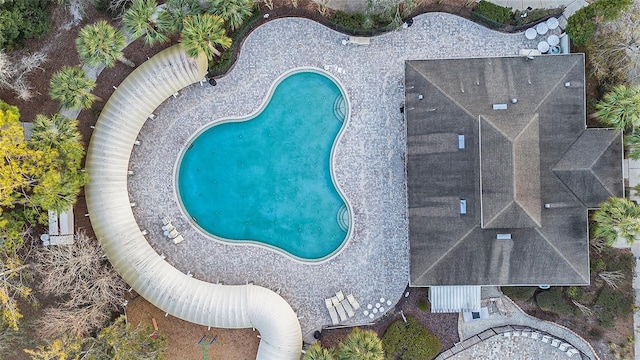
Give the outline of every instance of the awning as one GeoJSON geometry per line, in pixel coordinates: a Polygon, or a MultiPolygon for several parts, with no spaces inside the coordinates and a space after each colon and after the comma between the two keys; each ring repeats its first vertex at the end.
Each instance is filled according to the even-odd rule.
{"type": "Polygon", "coordinates": [[[481,305],[481,286],[433,286],[429,288],[429,298],[431,305],[431,312],[436,313],[456,313],[465,311],[474,312],[480,311],[481,305]]]}

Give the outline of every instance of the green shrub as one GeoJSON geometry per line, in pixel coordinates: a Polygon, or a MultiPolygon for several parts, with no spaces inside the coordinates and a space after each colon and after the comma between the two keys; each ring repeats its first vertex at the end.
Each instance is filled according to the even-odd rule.
{"type": "Polygon", "coordinates": [[[490,19],[499,23],[505,24],[510,22],[512,14],[512,9],[497,5],[487,1],[481,0],[478,4],[472,11],[475,13],[490,19]]]}
{"type": "Polygon", "coordinates": [[[515,287],[501,287],[501,290],[505,295],[513,300],[525,301],[531,299],[538,287],[519,287],[513,286],[515,287]]]}
{"type": "Polygon", "coordinates": [[[601,291],[596,302],[599,309],[598,316],[600,323],[602,327],[610,328],[614,326],[617,318],[620,317],[626,318],[632,314],[633,310],[632,306],[633,304],[633,299],[630,294],[626,294],[617,289],[613,289],[608,286],[604,286],[601,291]]]}
{"type": "Polygon", "coordinates": [[[536,301],[538,305],[542,310],[559,314],[569,315],[573,315],[573,308],[564,299],[562,291],[558,288],[551,288],[551,289],[544,291],[539,292],[536,296],[536,301]]]}
{"type": "Polygon", "coordinates": [[[26,39],[44,36],[49,30],[50,8],[50,3],[46,0],[16,0],[12,1],[0,2],[0,49],[6,48],[10,49],[23,46],[26,39]]]}
{"type": "Polygon", "coordinates": [[[576,301],[581,303],[585,303],[585,291],[584,287],[580,286],[572,286],[567,289],[566,293],[569,298],[576,301]]]}
{"type": "Polygon", "coordinates": [[[632,0],[599,0],[583,8],[582,8],[569,17],[567,26],[565,30],[575,45],[580,46],[585,46],[592,38],[596,29],[596,17],[601,17],[606,21],[613,20],[617,18],[622,10],[626,9],[632,2],[632,0]]]}
{"type": "Polygon", "coordinates": [[[426,328],[417,322],[417,320],[411,317],[407,317],[408,326],[401,319],[391,324],[382,338],[383,347],[385,351],[385,359],[392,360],[392,359],[413,360],[429,360],[435,358],[440,351],[440,344],[439,339],[426,328]]]}
{"type": "Polygon", "coordinates": [[[600,272],[601,271],[606,270],[606,263],[601,259],[596,259],[592,258],[590,262],[590,269],[592,274],[596,274],[600,272]]]}
{"type": "Polygon", "coordinates": [[[368,20],[366,15],[359,13],[350,13],[342,11],[337,11],[330,17],[330,21],[331,21],[345,28],[350,29],[357,29],[355,30],[363,29],[367,29],[373,25],[370,17],[368,20]]]}
{"type": "Polygon", "coordinates": [[[595,10],[592,4],[583,8],[582,8],[568,18],[567,26],[565,30],[574,44],[578,46],[585,46],[590,41],[594,34],[596,29],[595,18],[595,10]]]}
{"type": "Polygon", "coordinates": [[[429,307],[429,302],[428,302],[424,300],[420,300],[418,303],[418,308],[422,311],[428,311],[430,306],[429,307]]]}
{"type": "Polygon", "coordinates": [[[611,271],[620,271],[624,274],[627,279],[632,279],[635,269],[635,258],[631,252],[614,249],[611,248],[606,251],[603,257],[606,264],[606,270],[611,271]]]}

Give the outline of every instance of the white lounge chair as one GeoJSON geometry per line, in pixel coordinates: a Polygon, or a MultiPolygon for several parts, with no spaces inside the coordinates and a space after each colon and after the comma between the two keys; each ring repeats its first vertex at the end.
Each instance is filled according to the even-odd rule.
{"type": "Polygon", "coordinates": [[[566,343],[562,343],[561,345],[560,343],[559,350],[560,350],[564,352],[566,352],[571,346],[570,344],[566,343]]]}
{"type": "Polygon", "coordinates": [[[541,341],[544,343],[550,343],[551,341],[551,337],[547,336],[548,335],[543,335],[541,341]]]}
{"type": "Polygon", "coordinates": [[[336,325],[339,324],[338,314],[337,313],[335,308],[332,303],[331,299],[325,299],[325,304],[329,312],[331,318],[332,324],[332,325],[336,325]]]}
{"type": "Polygon", "coordinates": [[[336,296],[338,299],[338,301],[342,302],[345,298],[342,291],[340,289],[337,293],[336,291],[336,296]]]}
{"type": "Polygon", "coordinates": [[[174,239],[175,238],[179,235],[180,235],[178,231],[174,228],[168,232],[168,236],[170,239],[174,239]]]}
{"type": "Polygon", "coordinates": [[[560,340],[556,339],[552,339],[551,344],[551,346],[555,347],[559,347],[562,342],[560,340]]]}
{"type": "Polygon", "coordinates": [[[173,239],[173,243],[176,244],[180,243],[180,242],[184,241],[184,239],[182,235],[179,235],[174,238],[173,239]]]}
{"type": "Polygon", "coordinates": [[[351,305],[354,309],[355,310],[361,309],[359,304],[356,300],[352,294],[348,294],[347,297],[347,299],[351,305]]]}
{"type": "Polygon", "coordinates": [[[338,300],[337,297],[332,297],[331,300],[333,304],[333,305],[337,311],[341,321],[344,321],[348,319],[345,310],[341,304],[338,300]]]}
{"type": "Polygon", "coordinates": [[[349,318],[354,316],[355,314],[351,306],[346,299],[345,299],[340,302],[341,306],[342,305],[346,312],[349,318]]]}
{"type": "Polygon", "coordinates": [[[354,36],[350,36],[349,39],[349,43],[359,45],[369,45],[370,43],[370,38],[368,37],[362,37],[354,36]]]}

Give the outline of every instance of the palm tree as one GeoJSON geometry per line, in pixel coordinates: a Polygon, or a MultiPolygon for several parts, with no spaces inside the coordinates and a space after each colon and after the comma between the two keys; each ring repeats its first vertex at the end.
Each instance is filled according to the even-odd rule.
{"type": "Polygon", "coordinates": [[[595,114],[598,119],[605,124],[613,127],[619,130],[623,130],[628,128],[635,129],[640,127],[640,87],[628,88],[624,85],[618,85],[610,92],[604,95],[603,100],[595,106],[597,110],[595,114]]]}
{"type": "Polygon", "coordinates": [[[221,46],[224,50],[231,46],[232,41],[225,33],[223,20],[219,16],[207,14],[199,14],[197,15],[189,16],[184,19],[184,27],[181,34],[181,43],[188,55],[194,58],[198,57],[200,53],[204,53],[208,59],[212,59],[214,55],[219,56],[222,54],[213,45],[221,46]]]}
{"type": "Polygon", "coordinates": [[[81,142],[81,136],[77,128],[77,120],[67,118],[58,113],[50,117],[41,114],[37,115],[34,124],[32,135],[29,141],[33,144],[37,144],[36,148],[41,149],[47,149],[60,148],[66,143],[81,142]]]}
{"type": "Polygon", "coordinates": [[[384,360],[385,356],[381,341],[376,333],[370,330],[360,330],[359,328],[355,328],[345,339],[339,346],[337,360],[384,360]]]}
{"type": "Polygon", "coordinates": [[[158,26],[160,30],[169,33],[181,33],[183,29],[183,24],[186,17],[202,13],[202,9],[198,0],[167,0],[165,7],[158,16],[158,26]]]}
{"type": "Polygon", "coordinates": [[[630,246],[635,242],[636,238],[640,233],[640,206],[631,200],[624,198],[611,198],[600,204],[600,209],[595,212],[593,219],[596,223],[592,236],[602,238],[610,245],[616,242],[619,237],[624,238],[630,246]]]}
{"type": "Polygon", "coordinates": [[[315,343],[308,348],[302,360],[334,360],[336,359],[335,355],[335,351],[332,349],[326,349],[321,347],[320,343],[315,343]]]}
{"type": "Polygon", "coordinates": [[[630,134],[624,136],[624,144],[628,147],[628,151],[627,156],[632,159],[636,160],[640,160],[640,133],[635,131],[630,134]]]}
{"type": "Polygon", "coordinates": [[[115,28],[102,19],[95,23],[82,28],[76,41],[77,50],[80,57],[85,63],[91,66],[96,66],[103,64],[107,67],[113,67],[117,60],[131,67],[135,67],[135,64],[128,59],[124,57],[122,50],[126,45],[126,37],[120,30],[115,28]]]}
{"type": "Polygon", "coordinates": [[[124,29],[134,37],[138,37],[144,34],[145,43],[151,45],[168,41],[168,37],[159,31],[158,22],[158,15],[156,12],[157,4],[155,0],[133,0],[130,6],[125,12],[123,18],[124,29]]]}
{"type": "Polygon", "coordinates": [[[206,0],[209,5],[208,12],[212,14],[220,16],[232,32],[240,28],[246,18],[252,15],[254,4],[254,0],[206,0]]]}
{"type": "Polygon", "coordinates": [[[52,99],[59,100],[64,109],[85,109],[90,108],[92,104],[95,100],[101,101],[103,100],[90,92],[95,88],[96,84],[94,80],[87,78],[86,73],[81,67],[64,67],[51,77],[50,84],[50,89],[49,93],[52,99]]]}

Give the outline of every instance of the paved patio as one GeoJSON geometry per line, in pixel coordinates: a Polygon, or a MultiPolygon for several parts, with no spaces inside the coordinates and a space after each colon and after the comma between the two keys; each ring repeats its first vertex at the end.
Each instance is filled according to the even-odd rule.
{"type": "MultiPolygon", "coordinates": [[[[381,297],[397,302],[402,295],[408,281],[409,261],[404,156],[406,149],[403,117],[399,110],[403,103],[403,81],[404,59],[421,59],[517,55],[522,48],[533,48],[537,42],[527,40],[523,34],[504,34],[495,32],[453,15],[437,13],[418,16],[412,27],[373,38],[369,46],[340,45],[345,36],[306,19],[290,18],[273,20],[255,30],[246,40],[236,65],[215,87],[195,85],[185,88],[177,98],[171,98],[156,110],[154,120],[147,121],[139,136],[142,144],[133,149],[130,168],[134,173],[129,179],[130,199],[138,204],[133,210],[140,228],[149,231],[148,240],[158,253],[165,253],[168,262],[180,270],[204,281],[243,284],[249,281],[275,290],[281,288],[281,294],[299,314],[304,336],[331,322],[323,300],[339,290],[354,294],[361,304],[374,303],[381,297]],[[180,210],[174,188],[174,173],[178,157],[192,135],[204,126],[222,118],[242,116],[258,110],[273,82],[284,72],[297,67],[313,67],[322,69],[326,65],[335,65],[346,71],[332,74],[342,83],[350,102],[350,118],[335,149],[334,167],[336,180],[352,207],[352,227],[350,241],[338,255],[320,264],[304,264],[266,248],[248,245],[232,245],[215,240],[196,229],[180,210]],[[161,234],[162,216],[169,216],[186,241],[174,246],[161,234]]],[[[359,312],[345,324],[353,325],[368,323],[370,319],[359,312]]]]}

